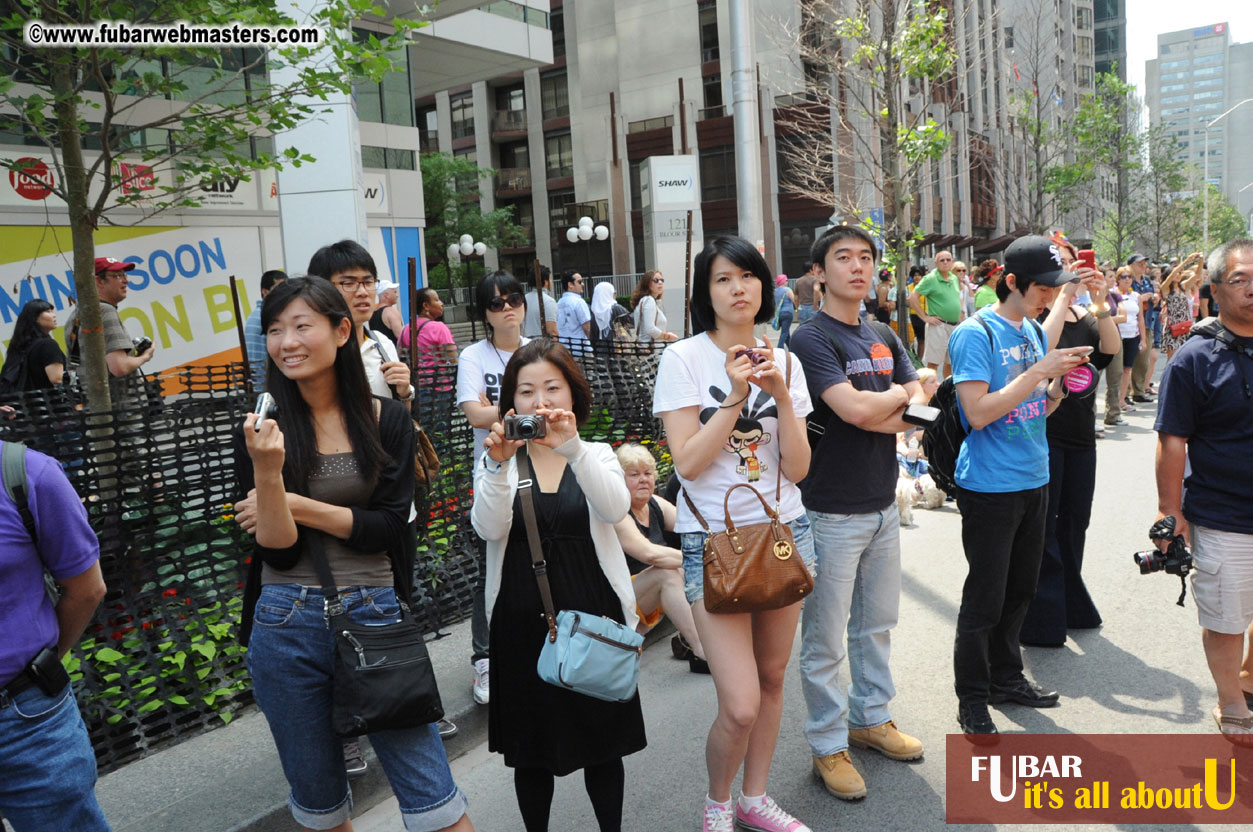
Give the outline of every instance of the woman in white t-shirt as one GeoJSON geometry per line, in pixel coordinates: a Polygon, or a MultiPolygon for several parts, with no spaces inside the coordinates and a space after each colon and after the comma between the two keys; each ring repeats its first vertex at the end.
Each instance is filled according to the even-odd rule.
{"type": "MultiPolygon", "coordinates": [[[[792,360],[790,388],[785,379],[787,353],[754,336],[754,325],[770,321],[774,314],[773,276],[755,246],[738,237],[717,237],[695,258],[691,306],[693,337],[675,343],[661,355],[652,410],[662,419],[682,488],[714,531],[724,530],[723,499],[730,486],[750,482],[773,504],[776,475],[782,467],[781,518],[792,530],[798,554],[813,571],[813,540],[796,483],[808,473],[810,454],[803,419],[812,409],[800,361],[792,360]]],[[[675,529],[681,534],[686,595],[718,690],[718,713],[709,735],[706,755],[709,779],[703,827],[706,832],[730,832],[737,819],[745,827],[809,831],[766,796],[766,784],[781,717],[783,682],[802,604],[765,612],[715,615],[705,610],[702,559],[706,533],[681,495],[675,529]],[[743,763],[743,792],[735,808],[730,803],[730,787],[743,763]]],[[[730,516],[737,525],[764,522],[767,518],[757,498],[744,488],[731,494],[730,516]]]]}
{"type": "Polygon", "coordinates": [[[1143,301],[1140,294],[1132,290],[1133,276],[1129,266],[1122,266],[1117,271],[1117,288],[1122,297],[1121,310],[1125,315],[1125,320],[1117,324],[1123,347],[1122,351],[1123,365],[1119,400],[1124,411],[1134,411],[1135,407],[1127,396],[1135,360],[1140,350],[1148,348],[1142,306],[1143,301]]]}
{"type": "Polygon", "coordinates": [[[632,294],[631,303],[633,309],[634,323],[638,341],[642,343],[650,343],[656,341],[675,341],[679,337],[674,333],[666,330],[667,320],[661,305],[661,300],[664,289],[664,277],[660,271],[651,270],[644,273],[632,294]]]}

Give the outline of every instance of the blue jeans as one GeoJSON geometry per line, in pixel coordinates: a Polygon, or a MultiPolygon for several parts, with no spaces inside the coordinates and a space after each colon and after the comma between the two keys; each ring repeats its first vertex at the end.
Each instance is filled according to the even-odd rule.
{"type": "Polygon", "coordinates": [[[775,346],[779,348],[787,348],[790,337],[790,333],[793,317],[792,313],[787,313],[778,315],[778,320],[780,331],[779,341],[775,346]]]}
{"type": "MultiPolygon", "coordinates": [[[[322,589],[289,584],[265,585],[257,602],[247,662],[253,681],[255,698],[267,718],[290,789],[289,805],[295,821],[311,829],[333,829],[350,816],[352,803],[343,761],[342,740],[331,729],[331,709],[334,638],[324,617],[322,589]]],[[[466,813],[467,800],[455,783],[435,724],[415,728],[375,732],[368,735],[399,804],[406,831],[431,832],[453,825],[466,813]]],[[[350,617],[358,623],[383,625],[397,620],[399,608],[393,587],[341,587],[340,596],[350,617]]]]}
{"type": "Polygon", "coordinates": [[[97,775],[95,755],[71,689],[67,686],[62,692],[49,697],[36,687],[29,688],[12,699],[0,693],[0,811],[17,832],[109,832],[110,828],[97,802],[94,791],[97,775]]]}
{"type": "Polygon", "coordinates": [[[881,511],[861,514],[831,514],[809,511],[818,563],[818,573],[813,594],[807,599],[803,613],[800,664],[803,692],[809,712],[804,732],[814,756],[824,756],[848,749],[848,729],[880,726],[891,719],[888,704],[896,694],[889,666],[891,632],[898,620],[901,579],[898,511],[894,502],[881,511]],[[847,696],[838,674],[846,656],[845,635],[852,683],[851,696],[847,696]]]}
{"type": "Polygon", "coordinates": [[[796,309],[797,313],[797,320],[799,324],[803,324],[815,316],[816,310],[815,306],[809,305],[797,305],[796,309]]]}
{"type": "MultiPolygon", "coordinates": [[[[704,531],[681,534],[681,545],[685,583],[685,594],[689,603],[693,604],[704,599],[703,568],[704,545],[707,535],[704,531]]],[[[787,524],[792,533],[797,552],[812,575],[815,574],[815,560],[813,536],[811,532],[809,519],[803,512],[799,517],[787,524]]]]}

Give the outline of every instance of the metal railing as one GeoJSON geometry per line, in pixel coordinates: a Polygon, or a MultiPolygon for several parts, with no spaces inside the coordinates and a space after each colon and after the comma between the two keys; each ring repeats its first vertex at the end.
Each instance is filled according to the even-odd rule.
{"type": "Polygon", "coordinates": [[[526,130],[526,110],[498,110],[493,114],[492,123],[492,130],[498,132],[517,132],[526,130]]]}
{"type": "Polygon", "coordinates": [[[633,133],[642,132],[656,129],[669,128],[673,127],[674,119],[672,115],[630,122],[627,124],[627,133],[633,133]]]}
{"type": "Polygon", "coordinates": [[[530,168],[501,168],[497,170],[496,183],[497,190],[520,190],[532,188],[532,180],[530,168]]]}

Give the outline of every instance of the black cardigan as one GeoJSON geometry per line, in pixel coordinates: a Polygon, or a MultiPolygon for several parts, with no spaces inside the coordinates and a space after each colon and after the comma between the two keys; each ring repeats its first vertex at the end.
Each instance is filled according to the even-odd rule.
{"type": "MultiPolygon", "coordinates": [[[[350,507],[353,515],[352,531],[344,541],[348,548],[363,552],[386,550],[392,567],[397,598],[407,605],[410,601],[416,542],[408,520],[413,500],[415,483],[414,470],[415,435],[410,413],[397,401],[377,397],[381,405],[379,423],[381,444],[389,459],[381,472],[366,508],[350,507]]],[[[307,527],[298,526],[298,541],[290,547],[275,550],[252,543],[239,636],[241,644],[247,645],[251,631],[254,608],[260,593],[262,563],[281,571],[293,568],[303,552],[307,527]]],[[[255,484],[252,461],[244,442],[243,427],[238,427],[232,434],[234,457],[238,482],[238,499],[243,499],[255,484]]]]}

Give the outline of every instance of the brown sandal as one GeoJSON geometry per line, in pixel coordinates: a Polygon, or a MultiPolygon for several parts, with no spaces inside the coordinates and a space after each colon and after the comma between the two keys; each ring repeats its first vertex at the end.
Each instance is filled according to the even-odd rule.
{"type": "Polygon", "coordinates": [[[1253,747],[1253,715],[1241,717],[1223,714],[1219,707],[1215,707],[1211,713],[1220,731],[1228,741],[1235,745],[1243,747],[1253,747]],[[1232,728],[1237,730],[1227,730],[1232,728]]]}

